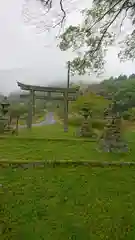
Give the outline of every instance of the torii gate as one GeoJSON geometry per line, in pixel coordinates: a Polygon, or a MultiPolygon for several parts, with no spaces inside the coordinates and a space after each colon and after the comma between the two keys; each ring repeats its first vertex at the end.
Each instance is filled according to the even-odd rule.
{"type": "Polygon", "coordinates": [[[29,99],[29,103],[28,118],[27,126],[30,130],[32,127],[32,116],[34,115],[35,109],[35,101],[36,99],[53,100],[60,100],[64,101],[64,131],[67,132],[68,130],[68,102],[71,101],[75,101],[79,93],[79,87],[75,88],[70,88],[52,87],[47,87],[41,86],[29,85],[18,82],[17,81],[18,86],[23,90],[29,91],[29,94],[21,94],[21,97],[27,98],[29,99]],[[36,92],[42,92],[46,93],[46,96],[39,96],[34,93],[36,92]],[[54,97],[54,96],[50,95],[53,93],[59,93],[59,96],[54,97]]]}

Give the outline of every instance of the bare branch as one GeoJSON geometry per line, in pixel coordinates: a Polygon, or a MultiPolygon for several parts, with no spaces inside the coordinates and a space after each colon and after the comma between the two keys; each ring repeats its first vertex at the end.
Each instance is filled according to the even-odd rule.
{"type": "Polygon", "coordinates": [[[40,0],[44,7],[48,7],[48,9],[51,9],[52,7],[52,0],[40,0]]]}
{"type": "MultiPolygon", "coordinates": [[[[60,25],[62,27],[63,24],[66,18],[66,12],[63,5],[63,0],[59,0],[60,10],[62,12],[63,16],[62,17],[58,22],[57,24],[56,22],[56,24],[52,26],[54,28],[60,25]]],[[[48,12],[52,7],[53,0],[40,0],[43,5],[43,6],[48,8],[48,12]]]]}
{"type": "Polygon", "coordinates": [[[120,32],[121,34],[121,30],[125,19],[126,19],[127,15],[129,9],[127,8],[125,11],[125,13],[122,19],[120,26],[120,32]]]}
{"type": "Polygon", "coordinates": [[[60,8],[63,14],[63,15],[59,22],[54,25],[53,28],[54,28],[60,25],[62,27],[64,22],[66,19],[66,11],[64,9],[63,4],[63,0],[60,0],[60,8]]]}
{"type": "Polygon", "coordinates": [[[60,4],[61,10],[63,13],[62,24],[63,22],[66,17],[66,13],[63,7],[63,0],[60,0],[60,4]]]}

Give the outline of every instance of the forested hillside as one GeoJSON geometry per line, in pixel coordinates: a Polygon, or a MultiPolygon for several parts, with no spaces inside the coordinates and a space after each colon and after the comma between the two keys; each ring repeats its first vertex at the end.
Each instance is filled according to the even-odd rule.
{"type": "Polygon", "coordinates": [[[133,74],[128,77],[125,75],[120,75],[120,76],[116,78],[110,77],[110,78],[105,80],[98,84],[93,84],[88,86],[89,91],[91,91],[101,95],[107,98],[112,99],[112,98],[116,99],[119,103],[123,110],[128,110],[128,108],[130,108],[135,107],[135,74],[133,74]]]}

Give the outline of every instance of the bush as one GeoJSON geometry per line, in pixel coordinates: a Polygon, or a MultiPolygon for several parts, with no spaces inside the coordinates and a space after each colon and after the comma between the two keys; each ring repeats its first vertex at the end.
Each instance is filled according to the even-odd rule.
{"type": "Polygon", "coordinates": [[[124,111],[122,115],[123,119],[126,120],[130,120],[131,116],[131,113],[128,111],[124,111]]]}
{"type": "MultiPolygon", "coordinates": [[[[80,127],[84,119],[84,118],[80,116],[81,117],[77,116],[79,117],[70,117],[68,121],[69,125],[76,127],[80,127]]],[[[103,129],[105,125],[105,120],[99,119],[92,119],[92,127],[99,130],[103,129]]],[[[91,120],[89,120],[89,121],[91,125],[91,120]]]]}
{"type": "Polygon", "coordinates": [[[93,128],[100,130],[102,130],[104,128],[105,124],[105,120],[101,119],[94,119],[93,118],[92,123],[93,128]]]}
{"type": "Polygon", "coordinates": [[[83,117],[79,116],[81,117],[70,117],[68,120],[69,125],[76,127],[77,127],[81,126],[83,119],[83,117]]]}

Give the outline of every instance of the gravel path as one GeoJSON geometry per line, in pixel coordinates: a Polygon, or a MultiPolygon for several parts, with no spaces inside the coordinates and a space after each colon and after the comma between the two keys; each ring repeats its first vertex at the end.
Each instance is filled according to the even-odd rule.
{"type": "MultiPolygon", "coordinates": [[[[56,120],[54,118],[54,113],[52,112],[50,112],[46,114],[45,119],[41,122],[33,124],[31,125],[34,126],[40,126],[47,125],[51,125],[56,123],[56,120]]],[[[19,128],[25,128],[28,126],[26,125],[20,125],[19,128]]]]}

